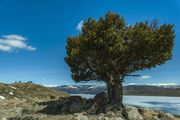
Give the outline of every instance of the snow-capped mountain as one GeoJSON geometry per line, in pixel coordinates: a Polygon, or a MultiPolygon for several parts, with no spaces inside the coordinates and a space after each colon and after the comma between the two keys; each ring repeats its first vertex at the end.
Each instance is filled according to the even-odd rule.
{"type": "MultiPolygon", "coordinates": [[[[124,85],[124,94],[127,95],[143,95],[164,96],[180,96],[180,85],[172,84],[155,84],[139,85],[131,84],[129,85],[124,85]]],[[[106,86],[87,85],[86,85],[64,85],[60,86],[52,87],[52,89],[60,90],[63,91],[67,92],[71,94],[97,94],[97,93],[102,91],[106,91],[106,86]]]]}

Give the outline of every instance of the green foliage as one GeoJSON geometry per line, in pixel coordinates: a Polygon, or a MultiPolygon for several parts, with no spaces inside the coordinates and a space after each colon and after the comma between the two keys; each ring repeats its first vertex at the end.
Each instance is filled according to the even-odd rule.
{"type": "Polygon", "coordinates": [[[66,48],[67,52],[67,56],[65,58],[66,63],[68,64],[71,70],[72,74],[72,78],[76,81],[101,80],[106,82],[110,80],[112,76],[118,76],[118,78],[122,80],[125,76],[139,70],[149,69],[158,65],[164,64],[168,60],[172,59],[172,51],[175,37],[173,29],[173,25],[169,24],[165,24],[159,25],[157,20],[151,21],[139,22],[134,25],[128,25],[125,21],[123,17],[119,15],[114,13],[108,12],[105,16],[100,18],[97,20],[90,18],[86,21],[84,20],[82,31],[78,36],[67,37],[67,44],[66,48]]]}

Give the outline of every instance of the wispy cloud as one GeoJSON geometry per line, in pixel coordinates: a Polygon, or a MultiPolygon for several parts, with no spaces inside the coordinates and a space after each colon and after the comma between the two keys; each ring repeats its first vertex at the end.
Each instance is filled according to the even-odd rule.
{"type": "Polygon", "coordinates": [[[138,79],[142,80],[151,78],[152,77],[148,75],[144,75],[138,78],[138,79]]]}
{"type": "Polygon", "coordinates": [[[43,85],[43,86],[48,87],[57,87],[59,85],[48,84],[47,85],[43,85]]]}
{"type": "Polygon", "coordinates": [[[154,83],[152,84],[148,84],[146,85],[157,86],[176,86],[178,84],[174,83],[154,83]]]}
{"type": "Polygon", "coordinates": [[[82,30],[83,20],[82,20],[77,24],[76,29],[76,30],[81,31],[82,30]]]}
{"type": "Polygon", "coordinates": [[[125,84],[123,83],[124,86],[133,85],[138,85],[135,83],[131,83],[125,84]]]}
{"type": "Polygon", "coordinates": [[[20,35],[12,34],[8,35],[5,35],[1,37],[0,38],[0,51],[9,52],[11,52],[18,49],[24,49],[30,51],[35,51],[36,49],[36,48],[31,46],[27,44],[27,39],[24,37],[20,35]]]}

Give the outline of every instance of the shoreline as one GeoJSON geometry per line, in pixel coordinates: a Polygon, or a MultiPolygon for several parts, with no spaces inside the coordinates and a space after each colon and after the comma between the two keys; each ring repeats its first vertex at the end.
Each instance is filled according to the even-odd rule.
{"type": "MultiPolygon", "coordinates": [[[[127,105],[137,106],[139,107],[152,108],[150,109],[154,108],[158,110],[159,110],[170,113],[171,114],[176,115],[180,115],[180,97],[174,97],[158,96],[138,96],[130,95],[127,95],[123,96],[123,103],[127,105]]],[[[70,94],[70,96],[81,96],[81,97],[89,99],[89,98],[93,98],[95,96],[92,94],[70,94]]]]}
{"type": "MultiPolygon", "coordinates": [[[[149,96],[156,97],[169,97],[180,98],[180,96],[165,96],[161,95],[163,96],[159,95],[131,95],[133,94],[129,95],[125,94],[122,96],[142,96],[151,97],[149,96]]],[[[74,94],[69,93],[67,94],[74,95],[80,95],[82,93],[79,94],[80,93],[74,94]]],[[[82,95],[92,95],[92,96],[96,94],[84,94],[83,92],[82,95]]]]}

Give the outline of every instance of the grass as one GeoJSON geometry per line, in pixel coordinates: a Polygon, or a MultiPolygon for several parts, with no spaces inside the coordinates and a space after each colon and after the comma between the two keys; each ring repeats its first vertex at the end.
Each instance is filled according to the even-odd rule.
{"type": "Polygon", "coordinates": [[[43,86],[31,83],[16,83],[14,84],[0,84],[0,95],[3,96],[8,99],[13,98],[17,98],[31,100],[36,102],[43,101],[51,99],[56,99],[60,97],[70,96],[68,94],[62,91],[56,91],[43,86]]]}

